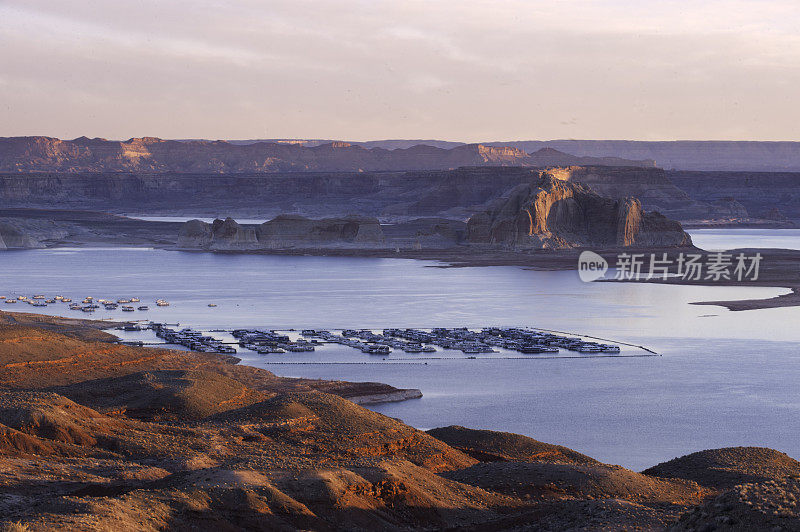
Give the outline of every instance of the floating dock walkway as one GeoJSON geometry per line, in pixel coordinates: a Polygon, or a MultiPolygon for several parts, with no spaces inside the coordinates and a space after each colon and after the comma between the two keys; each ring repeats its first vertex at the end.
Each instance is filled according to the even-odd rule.
{"type": "Polygon", "coordinates": [[[194,351],[233,354],[240,353],[234,346],[239,346],[246,353],[257,353],[261,355],[312,352],[319,347],[336,344],[360,350],[366,354],[384,357],[379,361],[347,361],[299,360],[281,361],[269,356],[263,363],[297,365],[407,363],[424,365],[428,361],[467,360],[537,360],[591,358],[635,358],[661,356],[646,346],[578,333],[531,327],[433,328],[398,328],[384,329],[380,332],[370,329],[340,329],[336,328],[314,329],[214,329],[206,331],[188,329],[176,330],[165,324],[151,323],[144,326],[127,326],[121,329],[128,331],[152,329],[162,341],[139,341],[132,339],[119,339],[121,344],[137,346],[159,346],[182,345],[194,351]],[[438,356],[444,351],[461,351],[465,356],[438,356]],[[620,345],[637,349],[641,353],[621,352],[620,345]],[[210,333],[230,334],[234,339],[222,339],[210,333]],[[392,351],[413,355],[401,358],[391,355],[392,351]],[[571,351],[576,354],[567,354],[562,351],[571,351]],[[516,356],[508,351],[521,353],[516,356]]]}

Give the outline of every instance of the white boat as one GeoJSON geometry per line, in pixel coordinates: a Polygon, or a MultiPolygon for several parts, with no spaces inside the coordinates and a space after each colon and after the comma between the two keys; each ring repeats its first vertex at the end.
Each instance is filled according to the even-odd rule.
{"type": "Polygon", "coordinates": [[[599,346],[589,345],[584,345],[579,348],[578,351],[582,353],[598,353],[604,351],[602,350],[604,349],[599,346]]]}

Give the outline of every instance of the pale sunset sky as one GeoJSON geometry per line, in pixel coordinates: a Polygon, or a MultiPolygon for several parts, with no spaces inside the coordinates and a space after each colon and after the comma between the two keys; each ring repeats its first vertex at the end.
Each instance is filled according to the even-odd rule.
{"type": "Polygon", "coordinates": [[[128,2],[64,0],[0,0],[0,136],[39,135],[73,138],[81,135],[120,139],[137,136],[225,139],[268,138],[333,138],[355,140],[394,138],[434,138],[463,141],[573,138],[665,140],[679,139],[800,140],[800,2],[796,0],[634,0],[423,0],[347,0],[325,1],[289,0],[132,0],[128,2]]]}

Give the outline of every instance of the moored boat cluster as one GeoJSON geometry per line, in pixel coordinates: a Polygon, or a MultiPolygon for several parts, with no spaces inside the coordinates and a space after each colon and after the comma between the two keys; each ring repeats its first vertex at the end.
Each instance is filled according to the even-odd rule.
{"type": "Polygon", "coordinates": [[[255,351],[261,354],[295,352],[311,352],[315,351],[315,346],[310,342],[301,338],[296,341],[291,341],[288,335],[282,334],[271,330],[265,331],[259,330],[237,329],[230,333],[238,340],[241,347],[255,351]]]}
{"type": "Polygon", "coordinates": [[[435,328],[430,330],[412,329],[384,329],[381,335],[366,329],[360,330],[344,329],[340,336],[325,330],[302,330],[302,336],[321,338],[326,341],[350,346],[371,354],[389,354],[392,348],[410,353],[436,352],[435,345],[445,349],[459,350],[466,354],[496,353],[494,346],[516,351],[525,354],[558,353],[560,348],[583,353],[620,353],[619,345],[603,344],[555,334],[520,328],[484,328],[478,331],[462,328],[435,328]]]}
{"type": "MultiPolygon", "coordinates": [[[[102,308],[108,311],[111,311],[119,309],[124,312],[146,311],[151,308],[147,305],[141,304],[139,297],[124,298],[115,300],[109,299],[95,298],[92,296],[87,296],[79,302],[75,302],[70,298],[58,295],[53,297],[38,294],[30,297],[22,295],[14,297],[0,296],[0,300],[5,300],[6,304],[26,303],[35,307],[46,307],[52,304],[56,304],[60,303],[67,304],[70,310],[90,313],[102,308]]],[[[163,299],[157,299],[154,303],[158,306],[169,306],[169,303],[163,299]]]]}
{"type": "MultiPolygon", "coordinates": [[[[586,354],[620,353],[620,346],[588,341],[573,337],[525,328],[508,328],[490,327],[477,330],[462,327],[456,328],[410,329],[388,328],[379,333],[369,329],[342,329],[339,334],[325,329],[302,329],[298,338],[293,340],[284,332],[266,329],[235,329],[229,332],[241,348],[263,354],[278,354],[290,352],[313,352],[319,346],[326,344],[340,344],[357,349],[367,354],[388,355],[394,350],[410,353],[436,353],[438,349],[459,350],[466,354],[498,353],[496,347],[526,354],[557,354],[563,349],[586,354]]],[[[164,324],[152,323],[145,328],[152,328],[158,337],[168,343],[182,345],[190,349],[203,352],[236,353],[236,348],[213,337],[191,329],[176,330],[164,324]]]]}
{"type": "Polygon", "coordinates": [[[205,335],[201,332],[186,328],[179,331],[177,331],[162,324],[153,324],[152,327],[158,337],[163,339],[167,343],[182,345],[194,351],[214,353],[235,354],[237,351],[233,346],[227,345],[211,336],[205,335]]]}

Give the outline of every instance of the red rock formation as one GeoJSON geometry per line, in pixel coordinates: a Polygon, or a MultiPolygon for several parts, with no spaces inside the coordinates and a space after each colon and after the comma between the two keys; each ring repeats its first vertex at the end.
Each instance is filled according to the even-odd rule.
{"type": "Polygon", "coordinates": [[[596,246],[609,247],[650,246],[665,247],[691,245],[691,239],[682,229],[679,223],[668,219],[658,213],[645,213],[638,199],[630,198],[617,200],[599,196],[583,186],[557,179],[550,174],[544,174],[538,182],[517,186],[506,196],[495,201],[486,212],[475,215],[468,221],[468,240],[475,244],[489,244],[515,249],[560,248],[596,246]]]}

